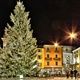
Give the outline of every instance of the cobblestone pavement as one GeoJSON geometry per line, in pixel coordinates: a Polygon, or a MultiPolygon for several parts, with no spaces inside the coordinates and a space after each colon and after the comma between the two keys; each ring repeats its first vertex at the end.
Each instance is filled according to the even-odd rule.
{"type": "Polygon", "coordinates": [[[68,79],[65,77],[58,77],[52,78],[54,77],[50,77],[48,78],[26,78],[22,79],[18,78],[10,78],[4,79],[6,78],[0,79],[1,80],[76,80],[80,80],[80,78],[76,79],[73,78],[73,79],[70,78],[68,79]]]}
{"type": "MultiPolygon", "coordinates": [[[[31,79],[27,79],[30,80],[80,80],[80,78],[75,79],[74,77],[73,79],[69,78],[68,79],[65,77],[56,77],[54,78],[39,78],[33,79],[35,78],[31,79]]],[[[26,79],[25,78],[25,80],[26,80],[26,79]]]]}

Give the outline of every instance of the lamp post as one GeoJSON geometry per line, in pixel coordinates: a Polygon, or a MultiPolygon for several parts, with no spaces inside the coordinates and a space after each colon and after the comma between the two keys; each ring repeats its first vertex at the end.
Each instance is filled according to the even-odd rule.
{"type": "MultiPolygon", "coordinates": [[[[77,39],[78,34],[76,32],[72,31],[73,32],[68,32],[68,39],[72,40],[71,41],[71,46],[73,43],[73,41],[77,39]]],[[[74,63],[73,64],[74,60],[73,57],[74,59],[74,54],[72,52],[72,63],[73,65],[74,63]]],[[[74,69],[74,66],[72,65],[72,71],[74,69]]],[[[75,61],[75,64],[76,67],[76,62],[75,61]]],[[[77,68],[75,67],[75,69],[77,68]]],[[[73,76],[74,76],[74,75],[73,74],[73,76]]]]}
{"type": "MultiPolygon", "coordinates": [[[[72,31],[73,32],[69,32],[69,36],[68,36],[71,40],[71,41],[73,45],[73,41],[77,38],[77,33],[76,33],[72,31]]],[[[74,62],[73,57],[73,52],[72,55],[72,59],[74,62]]]]}

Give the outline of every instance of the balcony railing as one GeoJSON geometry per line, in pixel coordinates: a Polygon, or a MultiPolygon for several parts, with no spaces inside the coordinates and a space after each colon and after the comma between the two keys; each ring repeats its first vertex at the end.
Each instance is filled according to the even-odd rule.
{"type": "Polygon", "coordinates": [[[52,60],[52,58],[47,58],[46,56],[45,60],[52,60]]]}
{"type": "Polygon", "coordinates": [[[60,60],[60,58],[52,58],[55,60],[60,60]]]}

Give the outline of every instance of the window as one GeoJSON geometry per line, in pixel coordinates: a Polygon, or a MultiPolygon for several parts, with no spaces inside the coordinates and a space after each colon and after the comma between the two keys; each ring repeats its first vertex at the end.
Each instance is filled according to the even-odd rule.
{"type": "Polygon", "coordinates": [[[49,52],[50,52],[50,49],[48,47],[46,51],[49,52]]]}
{"type": "Polygon", "coordinates": [[[56,55],[56,58],[58,58],[58,55],[56,55]]]}
{"type": "Polygon", "coordinates": [[[41,59],[41,57],[42,56],[38,55],[38,59],[41,59]]]}
{"type": "Polygon", "coordinates": [[[68,49],[66,47],[66,52],[68,52],[68,49]]]}
{"type": "Polygon", "coordinates": [[[47,66],[49,66],[49,62],[47,62],[47,66]]]}
{"type": "Polygon", "coordinates": [[[78,54],[75,54],[75,58],[79,57],[78,56],[78,54]]]}
{"type": "Polygon", "coordinates": [[[58,65],[58,62],[56,62],[56,65],[58,65]]]}
{"type": "Polygon", "coordinates": [[[78,53],[78,51],[75,52],[78,53]]]}
{"type": "Polygon", "coordinates": [[[36,64],[40,67],[42,66],[42,63],[40,63],[36,64]]]}
{"type": "Polygon", "coordinates": [[[39,50],[38,48],[38,52],[41,52],[40,48],[39,50]]]}
{"type": "Polygon", "coordinates": [[[47,58],[49,58],[49,54],[47,54],[47,58]]]}
{"type": "Polygon", "coordinates": [[[57,47],[55,48],[55,52],[57,52],[58,54],[59,51],[57,47]]]}
{"type": "Polygon", "coordinates": [[[40,63],[37,65],[41,67],[42,65],[42,63],[40,63]]]}

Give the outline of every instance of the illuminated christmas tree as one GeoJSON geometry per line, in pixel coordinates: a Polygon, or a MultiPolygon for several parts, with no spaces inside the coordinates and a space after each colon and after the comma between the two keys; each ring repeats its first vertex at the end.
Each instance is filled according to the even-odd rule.
{"type": "Polygon", "coordinates": [[[14,12],[13,14],[12,12],[10,17],[13,24],[13,26],[10,26],[9,23],[7,28],[5,28],[5,33],[3,39],[2,37],[3,43],[3,49],[1,51],[2,53],[0,59],[0,71],[1,69],[0,74],[3,76],[15,76],[23,74],[23,75],[27,76],[31,76],[33,72],[34,75],[37,71],[38,70],[37,66],[36,55],[37,47],[36,42],[38,41],[34,38],[33,37],[33,31],[31,29],[29,14],[29,12],[25,12],[25,8],[22,2],[18,1],[16,6],[15,7],[14,12]]]}

